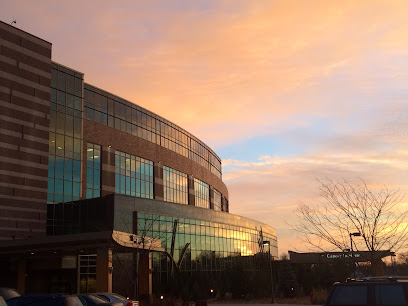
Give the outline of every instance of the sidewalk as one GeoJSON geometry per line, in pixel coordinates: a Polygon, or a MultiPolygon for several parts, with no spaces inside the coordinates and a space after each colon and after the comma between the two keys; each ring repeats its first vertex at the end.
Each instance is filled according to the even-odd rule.
{"type": "MultiPolygon", "coordinates": [[[[232,306],[240,306],[244,305],[251,306],[264,306],[269,304],[253,303],[249,301],[250,302],[246,302],[238,304],[230,303],[232,304],[226,303],[219,304],[215,303],[209,303],[209,305],[214,306],[227,306],[225,305],[232,306]]],[[[311,305],[309,304],[281,304],[273,303],[275,304],[270,303],[269,305],[278,306],[294,306],[311,305]]]]}
{"type": "Polygon", "coordinates": [[[311,305],[310,296],[306,296],[302,297],[288,298],[283,298],[275,297],[275,303],[272,304],[270,298],[266,298],[249,300],[240,299],[218,300],[209,300],[208,303],[209,306],[238,306],[249,305],[264,306],[268,305],[275,306],[292,306],[311,305]]]}
{"type": "Polygon", "coordinates": [[[276,298],[274,303],[270,303],[271,299],[269,298],[249,300],[238,300],[234,299],[226,300],[209,300],[208,303],[209,306],[241,306],[245,305],[245,306],[249,305],[254,306],[264,306],[268,305],[275,306],[296,306],[311,305],[310,297],[306,296],[305,297],[289,298],[276,298]]]}

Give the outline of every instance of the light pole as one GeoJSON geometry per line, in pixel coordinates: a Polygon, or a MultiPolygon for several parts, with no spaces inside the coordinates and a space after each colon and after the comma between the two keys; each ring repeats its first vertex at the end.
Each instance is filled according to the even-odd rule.
{"type": "Polygon", "coordinates": [[[396,256],[395,252],[391,252],[391,263],[393,276],[395,276],[395,271],[396,273],[395,268],[396,268],[395,261],[396,256]]]}
{"type": "Polygon", "coordinates": [[[274,297],[273,280],[273,275],[272,264],[271,249],[271,245],[270,241],[263,241],[263,245],[268,245],[269,247],[269,252],[268,250],[269,256],[269,265],[270,271],[271,289],[271,303],[274,303],[274,297]]]}
{"type": "Polygon", "coordinates": [[[353,233],[349,233],[350,240],[351,252],[354,268],[354,278],[356,278],[355,264],[355,260],[353,250],[353,242],[352,238],[353,236],[356,237],[360,237],[361,235],[361,233],[360,232],[357,232],[353,233]]]}

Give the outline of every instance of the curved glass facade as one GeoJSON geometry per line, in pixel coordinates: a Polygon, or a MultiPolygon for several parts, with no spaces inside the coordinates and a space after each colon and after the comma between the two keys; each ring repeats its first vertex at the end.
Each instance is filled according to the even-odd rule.
{"type": "Polygon", "coordinates": [[[84,85],[84,108],[85,118],[92,121],[111,127],[144,139],[166,148],[192,160],[209,170],[221,179],[222,175],[221,164],[221,159],[206,145],[197,138],[178,126],[163,118],[135,104],[104,91],[86,83],[84,85]]]}
{"type": "MultiPolygon", "coordinates": [[[[110,285],[121,280],[133,290],[138,288],[136,278],[145,273],[145,285],[138,287],[150,295],[151,283],[151,263],[156,292],[172,292],[167,286],[174,281],[174,267],[185,276],[196,274],[196,281],[203,280],[202,288],[211,284],[205,279],[219,273],[219,288],[225,284],[225,277],[238,269],[253,272],[254,280],[263,269],[262,260],[265,252],[262,242],[269,241],[271,255],[277,257],[276,233],[273,228],[257,221],[228,213],[228,191],[222,180],[221,160],[211,149],[193,135],[167,120],[137,105],[83,82],[84,74],[51,61],[51,44],[38,40],[38,44],[22,36],[8,43],[17,45],[13,53],[28,49],[26,61],[36,60],[35,70],[41,74],[18,76],[21,82],[7,76],[9,95],[13,97],[5,127],[19,130],[11,136],[18,140],[24,140],[24,148],[7,152],[13,162],[8,163],[11,172],[27,179],[18,181],[19,188],[12,186],[4,192],[8,206],[18,203],[19,210],[6,209],[19,222],[9,221],[2,230],[17,243],[9,242],[19,250],[12,249],[11,266],[13,274],[18,253],[24,261],[24,269],[35,272],[40,262],[63,263],[64,272],[57,272],[62,266],[51,264],[46,273],[59,273],[58,281],[65,284],[65,279],[80,291],[111,290],[110,285]],[[128,258],[132,273],[121,274],[121,256],[128,258]],[[144,242],[150,239],[160,239],[161,247],[140,245],[138,241],[144,242]],[[46,226],[46,235],[69,235],[64,237],[42,237],[46,226]],[[24,46],[17,43],[22,39],[31,43],[24,46]],[[34,250],[30,255],[30,263],[27,259],[28,250],[34,250]],[[26,97],[15,95],[20,90],[26,97]],[[33,53],[38,53],[35,58],[29,59],[33,53]],[[38,240],[32,240],[33,235],[38,235],[38,240]],[[20,220],[28,219],[25,226],[20,220]]],[[[192,286],[183,288],[193,293],[197,284],[185,277],[183,283],[192,286]]],[[[17,282],[24,285],[25,273],[17,273],[17,282]]],[[[53,284],[43,283],[45,290],[54,290],[53,284]]],[[[117,282],[118,290],[123,291],[122,283],[117,282]]],[[[231,279],[247,280],[233,275],[231,279]]],[[[14,27],[11,36],[17,31],[14,27]]],[[[38,290],[36,285],[31,289],[38,290]]]]}
{"type": "MultiPolygon", "coordinates": [[[[263,241],[270,241],[272,256],[277,257],[277,241],[274,229],[263,223],[228,213],[229,207],[228,199],[212,185],[194,177],[195,173],[184,173],[160,162],[147,159],[131,154],[132,148],[127,152],[120,151],[109,145],[97,142],[102,140],[90,133],[86,135],[82,131],[89,123],[85,119],[125,132],[169,149],[196,162],[221,178],[221,161],[215,153],[191,134],[162,118],[136,105],[87,84],[80,95],[77,79],[81,81],[83,76],[62,66],[53,63],[53,79],[51,93],[49,176],[48,192],[49,204],[48,217],[48,234],[60,234],[65,231],[76,232],[81,227],[76,223],[81,216],[76,215],[86,201],[95,201],[94,210],[102,209],[101,203],[108,197],[114,202],[113,216],[106,214],[106,220],[112,220],[112,229],[161,240],[161,247],[171,253],[175,262],[180,262],[179,271],[191,275],[203,272],[215,273],[232,270],[238,267],[246,271],[262,271],[263,241]],[[187,250],[181,261],[183,249],[187,250]],[[79,201],[82,197],[90,200],[79,201]]],[[[171,266],[164,253],[153,253],[153,281],[156,292],[164,290],[171,279],[171,266]]],[[[90,229],[95,227],[92,220],[87,225],[90,229]]]]}
{"type": "MultiPolygon", "coordinates": [[[[159,201],[128,197],[120,195],[115,195],[115,212],[114,229],[121,231],[131,228],[136,229],[135,234],[161,240],[161,246],[169,252],[173,249],[173,260],[178,263],[183,249],[189,243],[180,266],[180,272],[189,274],[212,273],[227,271],[238,267],[244,271],[264,271],[264,263],[260,257],[269,251],[269,247],[264,248],[263,241],[269,241],[271,245],[271,255],[277,259],[278,254],[276,233],[272,227],[257,221],[228,213],[159,201]],[[174,247],[171,246],[174,238],[174,247]]],[[[171,279],[171,267],[164,253],[153,253],[153,287],[156,293],[167,291],[166,287],[171,279]]]]}

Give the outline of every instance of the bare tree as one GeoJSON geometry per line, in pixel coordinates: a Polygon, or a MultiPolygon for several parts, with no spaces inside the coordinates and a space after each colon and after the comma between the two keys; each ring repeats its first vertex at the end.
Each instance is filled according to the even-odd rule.
{"type": "Polygon", "coordinates": [[[179,255],[177,262],[174,255],[176,238],[179,225],[179,219],[175,219],[171,225],[164,221],[161,215],[155,212],[146,214],[150,217],[137,218],[137,224],[135,228],[133,223],[127,214],[122,215],[121,221],[128,234],[137,231],[136,235],[131,235],[133,244],[138,248],[133,248],[131,252],[134,261],[133,270],[128,269],[117,253],[113,253],[117,262],[126,273],[127,276],[132,285],[133,289],[132,296],[139,297],[138,282],[138,277],[140,269],[140,257],[147,255],[156,249],[161,247],[160,243],[161,241],[165,243],[164,253],[170,261],[170,266],[171,278],[175,278],[175,272],[179,273],[182,261],[183,261],[190,243],[186,243],[179,255]],[[166,240],[170,239],[167,233],[171,233],[171,242],[166,240]]]}
{"type": "Polygon", "coordinates": [[[336,181],[328,179],[324,181],[319,180],[321,201],[311,204],[301,203],[295,213],[298,218],[296,225],[292,226],[296,231],[302,234],[308,244],[314,249],[325,251],[336,249],[342,251],[349,248],[351,239],[355,236],[361,235],[361,237],[355,237],[354,241],[356,250],[369,251],[370,255],[369,261],[373,267],[382,260],[377,251],[386,250],[397,251],[401,248],[407,247],[408,237],[408,210],[401,211],[399,206],[403,196],[398,189],[389,189],[385,186],[380,189],[371,188],[362,180],[355,185],[346,180],[336,181]]]}

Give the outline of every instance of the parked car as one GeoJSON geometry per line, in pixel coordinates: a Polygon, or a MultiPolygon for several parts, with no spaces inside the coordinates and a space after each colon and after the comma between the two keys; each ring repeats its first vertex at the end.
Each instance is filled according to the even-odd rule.
{"type": "Polygon", "coordinates": [[[139,306],[139,302],[137,301],[133,301],[118,294],[114,293],[110,293],[104,292],[106,293],[96,293],[94,294],[109,302],[120,303],[125,306],[139,306]]]}
{"type": "Polygon", "coordinates": [[[114,306],[123,306],[123,304],[119,302],[118,303],[106,301],[106,300],[94,294],[81,294],[76,296],[78,296],[84,306],[109,306],[107,305],[114,306]]]}
{"type": "Polygon", "coordinates": [[[37,294],[33,295],[23,295],[16,297],[7,300],[7,306],[23,306],[27,305],[34,306],[43,306],[47,305],[54,306],[84,306],[80,300],[77,296],[72,295],[58,294],[37,294]]]}
{"type": "Polygon", "coordinates": [[[12,298],[20,296],[20,294],[17,290],[12,288],[0,287],[0,297],[1,297],[6,301],[12,298]]]}
{"type": "Polygon", "coordinates": [[[367,278],[360,280],[351,280],[341,283],[335,283],[332,287],[328,295],[325,306],[356,305],[373,305],[377,306],[386,305],[408,305],[408,282],[395,278],[367,278]]]}

